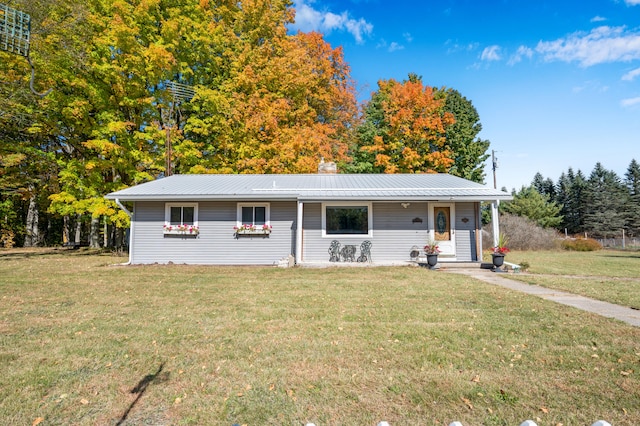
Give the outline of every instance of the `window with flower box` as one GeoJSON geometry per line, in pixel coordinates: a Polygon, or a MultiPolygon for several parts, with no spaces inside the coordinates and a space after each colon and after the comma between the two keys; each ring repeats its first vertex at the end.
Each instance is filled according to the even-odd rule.
{"type": "Polygon", "coordinates": [[[237,210],[237,222],[234,228],[237,235],[268,235],[271,233],[270,214],[270,203],[238,203],[237,210]]]}
{"type": "Polygon", "coordinates": [[[199,234],[198,217],[198,203],[165,203],[165,214],[164,235],[180,235],[187,236],[192,235],[194,236],[199,234]]]}

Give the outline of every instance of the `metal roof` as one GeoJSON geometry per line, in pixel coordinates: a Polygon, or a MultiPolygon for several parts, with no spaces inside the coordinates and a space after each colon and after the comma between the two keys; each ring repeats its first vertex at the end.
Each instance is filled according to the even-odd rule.
{"type": "Polygon", "coordinates": [[[124,201],[215,200],[280,200],[325,201],[340,200],[397,201],[414,200],[443,201],[447,200],[476,201],[511,200],[512,196],[505,192],[461,178],[446,174],[276,174],[268,175],[246,174],[205,174],[203,175],[174,175],[138,185],[108,194],[106,198],[124,201]]]}

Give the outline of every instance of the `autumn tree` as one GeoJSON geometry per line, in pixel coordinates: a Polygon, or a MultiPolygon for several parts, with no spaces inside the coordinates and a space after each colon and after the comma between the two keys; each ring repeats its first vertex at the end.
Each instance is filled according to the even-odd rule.
{"type": "Polygon", "coordinates": [[[49,213],[65,219],[67,235],[75,221],[76,236],[66,236],[66,240],[79,239],[89,233],[91,244],[97,244],[99,220],[109,226],[127,227],[128,217],[103,195],[109,192],[160,176],[167,171],[165,158],[170,158],[171,169],[180,173],[281,173],[314,171],[320,158],[336,161],[347,160],[347,149],[357,115],[353,85],[341,49],[332,49],[319,34],[287,34],[286,26],[294,17],[291,0],[252,0],[238,1],[177,0],[168,4],[161,0],[106,1],[90,0],[82,4],[68,0],[46,0],[42,2],[19,0],[17,6],[32,15],[32,60],[40,70],[37,86],[55,90],[42,99],[27,92],[28,67],[16,57],[0,64],[6,85],[1,89],[10,94],[13,87],[21,88],[18,94],[0,102],[0,119],[5,122],[0,160],[8,172],[1,179],[19,181],[21,202],[39,199],[49,213]],[[192,86],[195,96],[178,104],[168,88],[169,80],[192,86]],[[34,167],[36,158],[42,158],[42,164],[25,175],[27,158],[34,167]],[[28,181],[48,184],[30,186],[28,181]]]}
{"type": "Polygon", "coordinates": [[[412,73],[407,81],[399,82],[393,79],[378,81],[378,91],[372,95],[372,100],[364,107],[364,123],[358,128],[359,146],[355,154],[356,164],[351,168],[366,172],[381,173],[448,172],[455,163],[455,155],[447,141],[447,131],[455,121],[454,115],[445,108],[446,97],[443,92],[423,84],[420,77],[412,73]]]}
{"type": "Polygon", "coordinates": [[[287,35],[283,25],[281,38],[264,42],[256,48],[239,56],[242,63],[233,79],[218,89],[200,91],[193,103],[195,113],[188,120],[185,130],[189,139],[199,150],[199,161],[192,161],[191,172],[290,173],[315,172],[320,158],[339,162],[347,159],[347,150],[353,126],[358,117],[353,83],[349,76],[349,69],[344,61],[341,49],[332,49],[318,33],[287,35]],[[220,112],[215,116],[202,116],[211,107],[220,112]]]}

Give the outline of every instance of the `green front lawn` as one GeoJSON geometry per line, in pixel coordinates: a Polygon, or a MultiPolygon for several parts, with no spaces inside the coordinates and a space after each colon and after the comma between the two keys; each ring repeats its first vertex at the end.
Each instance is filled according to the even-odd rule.
{"type": "Polygon", "coordinates": [[[0,418],[7,424],[139,425],[265,424],[372,425],[384,419],[392,425],[447,425],[456,419],[467,425],[516,425],[529,418],[541,425],[589,425],[602,418],[617,426],[640,424],[640,329],[611,320],[457,275],[410,267],[299,269],[251,267],[137,266],[110,266],[126,259],[84,251],[0,251],[0,418]]]}

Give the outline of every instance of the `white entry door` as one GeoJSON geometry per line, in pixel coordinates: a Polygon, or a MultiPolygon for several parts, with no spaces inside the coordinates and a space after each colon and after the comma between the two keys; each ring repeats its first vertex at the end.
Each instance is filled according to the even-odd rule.
{"type": "Polygon", "coordinates": [[[429,227],[432,239],[438,244],[441,256],[451,258],[455,258],[456,254],[455,247],[455,204],[451,203],[431,203],[429,210],[429,227]]]}

